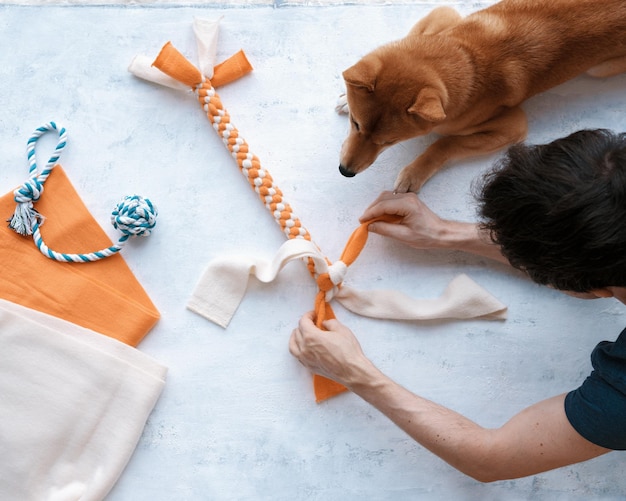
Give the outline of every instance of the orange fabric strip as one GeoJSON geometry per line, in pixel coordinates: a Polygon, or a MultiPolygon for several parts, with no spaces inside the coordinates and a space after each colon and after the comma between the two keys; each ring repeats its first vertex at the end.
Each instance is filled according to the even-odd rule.
{"type": "MultiPolygon", "coordinates": [[[[52,315],[112,337],[135,347],[160,318],[158,311],[120,254],[98,261],[86,263],[63,263],[52,260],[42,255],[31,237],[22,237],[5,225],[0,227],[0,298],[52,315]]],[[[56,166],[46,182],[45,191],[34,207],[46,218],[41,230],[44,240],[58,252],[83,253],[110,246],[112,242],[90,213],[71,184],[61,166],[56,166]]],[[[12,192],[0,197],[0,217],[8,217],[16,210],[12,192]]]]}
{"type": "MultiPolygon", "coordinates": [[[[349,238],[340,258],[347,266],[351,265],[361,253],[368,239],[368,227],[372,222],[379,221],[386,221],[392,223],[396,223],[403,219],[399,216],[390,215],[386,215],[365,222],[355,229],[349,238]]],[[[326,291],[331,290],[333,285],[327,273],[321,275],[318,279],[318,283],[320,290],[316,296],[314,309],[315,313],[315,323],[318,328],[325,330],[322,324],[324,320],[332,319],[336,318],[333,310],[331,306],[325,299],[326,291]]],[[[317,403],[347,391],[346,387],[332,380],[319,375],[314,375],[314,391],[317,403]]]]}
{"type": "MultiPolygon", "coordinates": [[[[152,65],[169,76],[193,88],[202,82],[203,77],[199,70],[192,64],[169,42],[162,49],[152,65]]],[[[215,66],[211,83],[213,87],[224,85],[233,81],[252,71],[252,66],[242,50],[221,63],[215,66]]]]}
{"type": "Polygon", "coordinates": [[[193,88],[202,82],[202,76],[199,70],[194,66],[168,41],[161,50],[154,62],[153,65],[167,75],[193,88]]]}
{"type": "Polygon", "coordinates": [[[239,78],[252,71],[253,69],[244,52],[241,50],[232,56],[214,67],[214,73],[211,79],[211,83],[213,87],[217,87],[225,85],[239,78]]]}

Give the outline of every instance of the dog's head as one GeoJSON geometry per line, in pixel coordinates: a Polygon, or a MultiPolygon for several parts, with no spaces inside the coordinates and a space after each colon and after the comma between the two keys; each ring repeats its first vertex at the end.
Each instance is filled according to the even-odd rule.
{"type": "Polygon", "coordinates": [[[416,68],[418,64],[414,61],[408,61],[406,54],[397,54],[397,50],[379,50],[371,53],[343,72],[350,117],[350,131],[341,148],[339,170],[345,177],[351,177],[364,170],[372,164],[384,149],[401,141],[429,133],[435,126],[446,118],[445,108],[447,100],[447,93],[436,72],[429,68],[416,68]]]}

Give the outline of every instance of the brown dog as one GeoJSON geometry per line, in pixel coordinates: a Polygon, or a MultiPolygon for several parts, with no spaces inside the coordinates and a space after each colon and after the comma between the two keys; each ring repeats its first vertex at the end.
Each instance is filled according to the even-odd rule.
{"type": "Polygon", "coordinates": [[[448,161],[491,152],[526,138],[527,119],[519,105],[527,98],[564,82],[584,72],[597,77],[611,76],[626,71],[626,0],[505,0],[463,18],[450,7],[438,7],[415,25],[405,38],[380,47],[343,72],[351,129],[342,147],[339,171],[349,178],[369,167],[384,149],[395,143],[432,132],[443,135],[398,174],[395,186],[397,192],[418,191],[426,181],[448,161]]]}

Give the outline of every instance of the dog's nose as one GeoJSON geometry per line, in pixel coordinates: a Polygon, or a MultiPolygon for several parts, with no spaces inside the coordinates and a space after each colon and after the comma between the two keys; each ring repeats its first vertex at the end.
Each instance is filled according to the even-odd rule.
{"type": "Polygon", "coordinates": [[[353,177],[356,175],[355,173],[348,170],[340,164],[339,167],[339,171],[343,176],[348,177],[353,177]]]}

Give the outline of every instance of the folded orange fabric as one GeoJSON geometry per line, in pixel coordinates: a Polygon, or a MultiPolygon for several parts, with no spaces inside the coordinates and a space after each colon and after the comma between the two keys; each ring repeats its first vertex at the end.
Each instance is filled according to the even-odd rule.
{"type": "MultiPolygon", "coordinates": [[[[154,62],[153,65],[164,73],[172,77],[190,87],[194,87],[202,82],[203,77],[199,70],[192,64],[169,42],[163,47],[154,62]]],[[[242,76],[248,73],[253,69],[244,52],[240,50],[231,57],[214,67],[214,73],[211,79],[211,83],[213,87],[221,86],[236,80],[242,76]]]]}
{"type": "Polygon", "coordinates": [[[213,87],[220,87],[234,81],[253,70],[253,68],[242,49],[221,63],[217,64],[214,68],[214,73],[211,79],[211,83],[213,87]]]}
{"type": "MultiPolygon", "coordinates": [[[[86,263],[66,263],[54,261],[42,255],[31,238],[19,235],[6,226],[0,228],[0,298],[49,314],[114,338],[135,347],[156,323],[160,314],[122,257],[119,253],[104,260],[86,263]]],[[[46,218],[41,228],[42,235],[50,247],[60,252],[75,253],[86,253],[112,245],[112,241],[89,212],[61,167],[57,165],[47,180],[45,190],[36,205],[37,210],[46,218]]],[[[16,208],[12,191],[0,198],[0,217],[9,218],[16,208]]]]}

